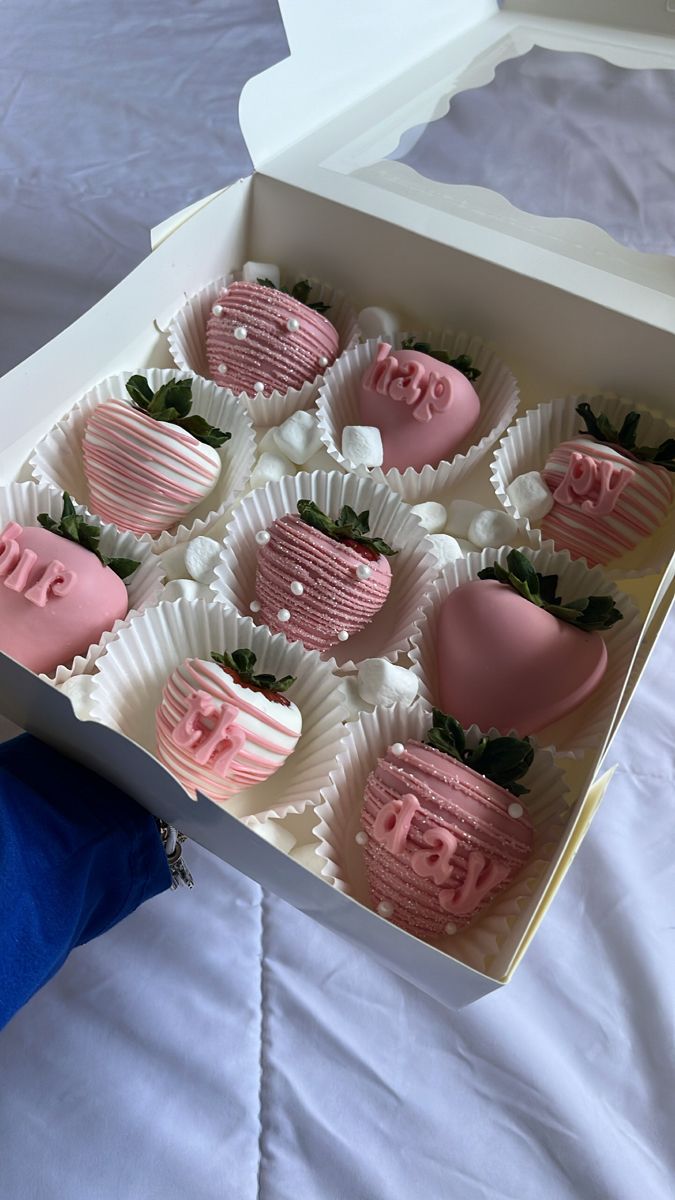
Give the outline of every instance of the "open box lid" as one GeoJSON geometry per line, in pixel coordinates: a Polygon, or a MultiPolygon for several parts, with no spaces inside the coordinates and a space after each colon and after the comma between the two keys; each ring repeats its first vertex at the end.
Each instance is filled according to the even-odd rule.
{"type": "Polygon", "coordinates": [[[292,55],[248,82],[241,95],[240,121],[250,154],[259,172],[555,286],[665,330],[675,332],[675,264],[669,256],[643,253],[620,244],[599,227],[578,219],[537,216],[517,209],[495,190],[433,181],[393,154],[446,112],[453,95],[489,83],[499,65],[539,47],[554,51],[592,54],[618,67],[675,69],[675,0],[527,0],[426,0],[412,10],[406,0],[350,6],[346,17],[343,0],[279,0],[292,55]]]}

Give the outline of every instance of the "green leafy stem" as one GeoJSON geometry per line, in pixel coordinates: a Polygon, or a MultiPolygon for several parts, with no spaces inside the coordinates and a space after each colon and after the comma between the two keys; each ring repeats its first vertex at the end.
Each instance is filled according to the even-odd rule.
{"type": "Polygon", "coordinates": [[[438,709],[433,709],[433,725],[425,739],[425,743],[448,755],[496,783],[515,796],[525,795],[529,790],[517,782],[527,773],[534,759],[534,749],[528,738],[522,739],[504,736],[491,739],[484,735],[475,747],[469,748],[466,743],[465,731],[456,719],[438,709]]]}
{"type": "Polygon", "coordinates": [[[278,679],[272,674],[255,674],[254,669],[257,659],[256,654],[249,649],[239,649],[230,654],[226,652],[220,654],[215,652],[211,654],[212,660],[235,674],[242,684],[262,691],[276,693],[285,693],[296,681],[296,677],[288,675],[278,679]]]}
{"type": "Polygon", "coordinates": [[[298,502],[298,512],[303,521],[334,540],[357,542],[381,555],[389,557],[399,553],[380,538],[369,536],[369,510],[357,514],[351,506],[343,506],[336,521],[324,514],[313,501],[303,499],[298,502]]]}
{"type": "Polygon", "coordinates": [[[607,630],[624,617],[616,606],[611,596],[605,595],[590,596],[568,601],[564,604],[557,594],[558,578],[556,574],[544,576],[537,572],[528,558],[515,548],[508,553],[506,570],[497,563],[480,571],[478,577],[484,580],[494,580],[510,586],[522,597],[556,617],[586,631],[607,630]]]}
{"type": "Polygon", "coordinates": [[[156,420],[173,424],[185,430],[198,440],[214,448],[220,448],[232,435],[210,425],[202,416],[190,413],[192,405],[192,381],[171,379],[153,392],[146,378],[141,375],[132,375],[126,385],[127,391],[134,405],[156,420]]]}
{"type": "Polygon", "coordinates": [[[675,472],[675,438],[668,438],[655,447],[636,445],[638,426],[641,419],[641,413],[632,411],[627,414],[621,426],[613,426],[608,418],[602,413],[596,415],[588,402],[581,402],[576,407],[576,411],[584,420],[586,427],[585,431],[598,441],[619,447],[634,459],[663,467],[668,471],[675,472]]]}
{"type": "Polygon", "coordinates": [[[258,278],[257,283],[263,286],[278,290],[291,297],[299,302],[321,314],[327,313],[331,306],[319,301],[310,302],[309,298],[312,289],[312,285],[310,281],[306,279],[299,280],[292,288],[277,287],[270,278],[258,278]]]}
{"type": "Polygon", "coordinates": [[[108,557],[101,552],[99,545],[101,530],[98,525],[88,524],[85,518],[76,512],[69,493],[64,492],[61,518],[59,523],[46,513],[39,514],[37,520],[42,527],[50,532],[80,545],[94,554],[104,566],[108,567],[124,580],[130,577],[140,566],[139,562],[131,559],[108,557]]]}
{"type": "Polygon", "coordinates": [[[471,357],[463,354],[452,359],[445,350],[431,348],[430,343],[418,341],[412,336],[402,342],[401,348],[405,350],[411,350],[428,355],[441,362],[452,367],[465,375],[468,380],[472,382],[478,379],[482,373],[480,369],[476,368],[471,357]]]}

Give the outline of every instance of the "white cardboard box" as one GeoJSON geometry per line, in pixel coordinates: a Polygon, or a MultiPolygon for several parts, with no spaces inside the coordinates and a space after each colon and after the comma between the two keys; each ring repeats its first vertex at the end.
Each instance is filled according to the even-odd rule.
{"type": "MultiPolygon", "coordinates": [[[[405,0],[346,6],[339,0],[281,0],[292,56],[249,82],[242,95],[239,116],[257,172],[172,218],[153,232],[154,253],[76,324],[0,381],[3,438],[0,450],[0,483],[29,476],[25,463],[40,436],[94,383],[117,370],[171,365],[163,328],[186,296],[249,259],[269,261],[325,279],[350,294],[358,307],[374,302],[405,311],[418,327],[448,325],[468,329],[492,343],[520,380],[523,410],[567,392],[618,391],[675,418],[672,373],[675,345],[675,280],[671,261],[630,251],[585,222],[534,217],[517,211],[495,192],[430,183],[401,163],[386,160],[402,132],[443,113],[453,92],[489,81],[497,64],[536,45],[595,53],[625,67],[675,66],[675,5],[657,0],[525,0],[500,6],[493,0],[424,0],[412,22],[405,0]]],[[[102,773],[213,852],[350,940],[446,1005],[464,1005],[508,981],[550,903],[604,794],[611,770],[594,779],[675,595],[675,557],[661,576],[621,584],[640,604],[645,620],[639,651],[603,748],[567,769],[575,800],[565,840],[531,904],[516,925],[508,948],[484,975],[399,930],[331,887],[204,798],[195,803],[149,754],[104,726],[77,721],[67,698],[0,654],[0,709],[14,721],[102,773]]],[[[490,499],[487,462],[482,462],[458,492],[490,499]]],[[[304,832],[314,823],[306,813],[304,832]]]]}

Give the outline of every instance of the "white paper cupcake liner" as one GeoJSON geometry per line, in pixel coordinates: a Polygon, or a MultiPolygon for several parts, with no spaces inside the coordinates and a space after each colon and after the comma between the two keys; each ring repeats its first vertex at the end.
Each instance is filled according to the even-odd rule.
{"type": "MultiPolygon", "coordinates": [[[[572,560],[567,551],[554,551],[549,541],[541,550],[520,549],[540,574],[558,574],[558,591],[563,600],[592,595],[611,595],[624,617],[602,635],[608,654],[607,668],[601,683],[583,704],[563,718],[539,731],[536,736],[541,746],[552,747],[560,754],[576,758],[601,745],[610,726],[637,649],[642,621],[641,616],[633,600],[619,590],[601,567],[588,568],[586,561],[572,560]]],[[[496,562],[505,567],[510,547],[487,549],[449,565],[437,579],[410,653],[412,668],[420,678],[420,695],[433,705],[439,704],[438,686],[437,633],[439,612],[443,602],[456,587],[478,577],[478,572],[496,562]]]]}
{"type": "MultiPolygon", "coordinates": [[[[173,360],[180,368],[205,378],[209,377],[206,349],[206,325],[213,305],[219,292],[232,281],[226,277],[221,277],[206,286],[188,299],[171,320],[165,330],[173,360]]],[[[308,381],[299,389],[290,389],[284,393],[277,391],[267,394],[254,394],[240,393],[239,398],[246,406],[255,426],[278,425],[294,412],[309,407],[315,400],[322,376],[318,375],[314,380],[308,381]]],[[[355,312],[345,294],[310,278],[313,287],[312,298],[330,305],[330,312],[326,315],[339,333],[339,354],[354,345],[359,335],[355,312]]],[[[296,273],[293,280],[304,278],[301,273],[296,273]]]]}
{"type": "Polygon", "coordinates": [[[214,489],[190,514],[187,522],[151,538],[155,549],[160,553],[205,531],[226,512],[246,486],[252,470],[255,457],[255,436],[247,412],[229,392],[206,380],[195,378],[189,372],[151,368],[135,372],[126,371],[106,378],[89,391],[39,443],[30,461],[34,476],[41,482],[47,483],[61,491],[67,490],[75,500],[91,510],[82,450],[82,439],[87,419],[101,402],[112,397],[127,399],[126,383],[132,374],[144,375],[153,391],[171,379],[192,379],[193,413],[203,416],[211,424],[231,433],[231,437],[220,450],[222,470],[214,489]]]}
{"type": "MultiPolygon", "coordinates": [[[[373,468],[369,473],[376,481],[385,482],[410,504],[438,497],[460,481],[488,451],[513,419],[519,402],[518,386],[510,370],[481,340],[461,332],[442,330],[415,334],[416,338],[448,351],[452,357],[468,353],[482,373],[474,385],[482,403],[479,420],[450,461],[441,462],[437,467],[426,466],[420,471],[410,467],[405,470],[373,468]]],[[[327,372],[319,390],[317,405],[321,439],[330,454],[341,467],[354,470],[354,465],[344,458],[341,451],[344,426],[362,424],[359,401],[361,377],[373,359],[379,339],[372,339],[343,354],[327,372]]],[[[412,334],[401,331],[396,338],[396,349],[412,334]]]]}
{"type": "MultiPolygon", "coordinates": [[[[359,829],[362,802],[368,775],[392,742],[424,738],[431,725],[431,709],[420,699],[410,706],[398,704],[389,709],[378,708],[351,726],[328,785],[322,792],[323,803],[315,810],[319,822],[313,832],[320,842],[316,853],[325,860],[321,875],[336,888],[372,909],[362,848],[354,840],[359,829]]],[[[564,833],[569,814],[568,791],[562,772],[550,752],[537,747],[534,762],[523,781],[530,791],[521,801],[530,815],[535,832],[534,853],[512,884],[489,905],[469,926],[454,935],[445,935],[431,943],[444,953],[488,975],[498,954],[501,963],[514,956],[520,936],[520,927],[542,892],[564,833]]],[[[475,744],[481,734],[475,724],[466,732],[469,745],[475,744]]]]}
{"type": "Polygon", "coordinates": [[[258,656],[257,669],[280,676],[291,674],[298,679],[287,694],[302,712],[303,728],[297,746],[278,771],[264,781],[230,798],[224,807],[238,817],[258,816],[260,820],[272,815],[280,818],[299,813],[317,802],[345,735],[342,710],[330,664],[322,662],[319,655],[253,624],[249,618],[241,618],[215,602],[178,600],[172,603],[162,603],[135,619],[109,644],[98,665],[92,693],[91,718],[119,731],[156,756],[155,716],[166,681],[173,670],[189,657],[210,658],[210,653],[249,648],[258,656]]]}
{"type": "MultiPolygon", "coordinates": [[[[128,625],[134,615],[157,603],[163,588],[163,566],[153,553],[149,542],[135,537],[132,533],[119,531],[113,526],[103,524],[96,518],[87,513],[87,520],[101,526],[100,548],[102,552],[111,557],[133,558],[141,564],[126,582],[129,601],[129,610],[126,618],[115,623],[112,630],[103,634],[99,642],[88,647],[69,664],[60,665],[52,675],[42,677],[59,686],[69,678],[89,672],[107,644],[119,630],[128,625]]],[[[23,526],[38,526],[37,514],[46,513],[57,521],[61,518],[63,502],[62,494],[45,485],[28,482],[11,484],[0,489],[0,532],[12,520],[23,526]]]]}
{"type": "Polygon", "coordinates": [[[392,575],[391,590],[383,606],[364,630],[324,652],[323,657],[333,659],[342,669],[353,670],[358,662],[371,657],[385,657],[393,660],[401,652],[407,650],[418,623],[436,568],[435,560],[418,519],[391,489],[366,477],[336,472],[306,472],[286,477],[251,493],[237,506],[228,527],[220,562],[216,567],[212,588],[220,600],[233,606],[242,614],[248,614],[255,592],[257,545],[254,536],[284,514],[296,512],[299,499],[311,499],[327,514],[336,515],[345,503],[359,512],[367,509],[370,514],[370,531],[400,552],[390,560],[392,575]]]}
{"type": "MultiPolygon", "coordinates": [[[[507,495],[507,489],[518,476],[529,471],[541,471],[551,450],[584,430],[584,423],[575,410],[579,403],[588,402],[595,411],[604,413],[612,423],[619,426],[629,411],[640,411],[639,441],[644,444],[657,445],[669,437],[675,437],[675,427],[628,399],[599,395],[580,395],[561,398],[543,404],[520,417],[509,429],[497,448],[491,466],[491,479],[496,495],[506,510],[516,517],[521,517],[507,495]]],[[[611,561],[604,568],[612,579],[636,578],[661,571],[675,551],[675,499],[668,518],[654,533],[631,551],[611,561]]],[[[534,528],[538,523],[528,521],[527,525],[534,528]]]]}

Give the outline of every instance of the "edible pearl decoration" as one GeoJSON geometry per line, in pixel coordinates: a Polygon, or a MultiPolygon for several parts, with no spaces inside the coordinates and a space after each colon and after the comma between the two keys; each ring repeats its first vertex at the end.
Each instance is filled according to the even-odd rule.
{"type": "Polygon", "coordinates": [[[319,359],[319,366],[324,367],[328,366],[328,359],[326,356],[322,355],[319,359]]]}
{"type": "Polygon", "coordinates": [[[448,922],[445,926],[445,933],[452,935],[457,932],[457,926],[452,922],[448,922]]]}
{"type": "Polygon", "coordinates": [[[287,329],[292,332],[297,332],[300,328],[300,321],[296,318],[289,318],[287,322],[287,329]]]}
{"type": "Polygon", "coordinates": [[[223,374],[227,372],[227,364],[223,363],[220,363],[218,367],[218,371],[223,374]]]}
{"type": "Polygon", "coordinates": [[[304,587],[302,583],[297,580],[291,581],[290,589],[293,594],[297,596],[302,595],[304,591],[304,587]]]}
{"type": "Polygon", "coordinates": [[[285,623],[289,621],[291,615],[288,609],[283,608],[277,611],[277,618],[280,622],[285,623]]]}
{"type": "Polygon", "coordinates": [[[367,580],[372,575],[372,568],[366,564],[361,564],[356,567],[355,571],[356,577],[360,580],[367,580]]]}
{"type": "Polygon", "coordinates": [[[245,326],[239,326],[234,329],[234,335],[235,339],[240,340],[245,340],[247,337],[247,330],[245,326]]]}
{"type": "Polygon", "coordinates": [[[402,755],[404,751],[404,747],[403,743],[396,742],[391,745],[391,752],[396,756],[402,755]]]}
{"type": "Polygon", "coordinates": [[[268,544],[270,540],[271,534],[266,530],[262,530],[256,533],[255,538],[257,544],[262,546],[268,544]]]}
{"type": "Polygon", "coordinates": [[[254,390],[256,393],[260,393],[264,391],[265,386],[263,382],[257,381],[254,385],[254,390]]]}
{"type": "Polygon", "coordinates": [[[355,836],[355,840],[357,844],[362,846],[367,844],[368,840],[367,834],[363,831],[359,831],[355,836]]]}
{"type": "Polygon", "coordinates": [[[211,311],[213,315],[218,316],[222,315],[223,309],[222,305],[218,304],[213,304],[211,311]]]}
{"type": "Polygon", "coordinates": [[[259,601],[254,600],[249,604],[250,611],[256,613],[260,611],[261,605],[259,601]]]}
{"type": "Polygon", "coordinates": [[[508,815],[515,819],[520,818],[523,814],[523,806],[518,803],[511,803],[508,808],[508,815]]]}
{"type": "Polygon", "coordinates": [[[339,642],[345,642],[349,636],[348,631],[342,630],[337,634],[339,642]]]}
{"type": "Polygon", "coordinates": [[[388,918],[393,914],[393,905],[390,901],[384,900],[378,904],[377,909],[378,914],[383,917],[388,918]]]}

